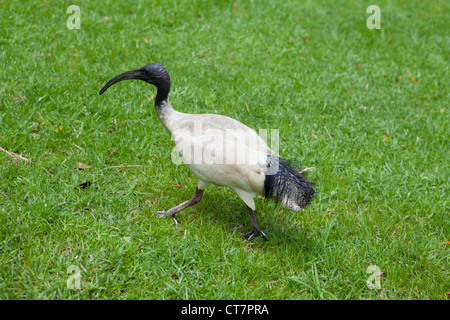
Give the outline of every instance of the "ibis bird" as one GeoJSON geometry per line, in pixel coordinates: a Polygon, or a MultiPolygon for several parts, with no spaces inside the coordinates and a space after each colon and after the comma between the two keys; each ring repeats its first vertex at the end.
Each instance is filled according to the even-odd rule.
{"type": "Polygon", "coordinates": [[[276,154],[256,132],[240,122],[225,116],[214,114],[189,114],[176,111],[169,103],[169,95],[171,84],[169,73],[164,66],[158,63],[150,63],[139,69],[133,70],[117,75],[106,83],[99,93],[101,95],[112,85],[124,80],[137,79],[156,86],[155,109],[158,117],[171,136],[183,161],[199,179],[195,192],[190,199],[168,210],[157,212],[160,217],[173,216],[180,211],[198,203],[202,198],[205,188],[209,186],[223,186],[231,188],[246,204],[251,223],[251,231],[243,235],[248,242],[261,235],[267,241],[268,237],[260,230],[254,213],[255,207],[254,197],[259,194],[272,199],[286,208],[295,212],[302,211],[311,201],[314,195],[313,183],[307,181],[284,160],[276,154]]]}

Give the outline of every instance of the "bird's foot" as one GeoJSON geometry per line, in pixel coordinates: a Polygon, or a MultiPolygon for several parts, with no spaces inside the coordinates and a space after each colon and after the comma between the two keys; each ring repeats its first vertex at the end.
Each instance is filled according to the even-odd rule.
{"type": "Polygon", "coordinates": [[[167,213],[166,211],[157,211],[156,213],[158,214],[159,218],[163,218],[168,216],[172,217],[175,223],[175,225],[178,225],[178,223],[176,219],[175,218],[174,214],[167,213]]]}
{"type": "Polygon", "coordinates": [[[265,241],[269,241],[269,238],[265,235],[264,231],[263,233],[260,229],[253,229],[253,230],[243,235],[246,240],[247,241],[251,241],[255,238],[261,235],[265,241]]]}
{"type": "Polygon", "coordinates": [[[162,217],[170,216],[170,214],[169,214],[165,211],[157,211],[156,213],[158,214],[159,218],[164,218],[162,217]]]}

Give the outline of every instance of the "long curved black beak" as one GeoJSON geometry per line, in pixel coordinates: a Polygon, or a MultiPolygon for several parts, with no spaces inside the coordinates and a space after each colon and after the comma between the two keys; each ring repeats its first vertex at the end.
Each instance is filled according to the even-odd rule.
{"type": "Polygon", "coordinates": [[[146,72],[142,69],[136,69],[138,70],[133,70],[120,74],[108,81],[100,91],[99,94],[101,95],[111,86],[116,83],[124,80],[137,79],[141,80],[145,80],[145,78],[146,72]]]}

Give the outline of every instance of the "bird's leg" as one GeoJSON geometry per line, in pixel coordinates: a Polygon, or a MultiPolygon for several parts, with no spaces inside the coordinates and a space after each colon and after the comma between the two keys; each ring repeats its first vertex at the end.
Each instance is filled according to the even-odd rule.
{"type": "Polygon", "coordinates": [[[252,231],[245,234],[244,235],[244,236],[248,242],[249,241],[253,240],[256,237],[260,235],[264,238],[264,240],[268,241],[269,239],[259,228],[257,223],[255,215],[253,209],[247,206],[248,211],[251,223],[252,229],[252,231]]]}
{"type": "Polygon", "coordinates": [[[198,203],[201,200],[202,196],[204,190],[198,188],[198,185],[194,194],[191,198],[191,199],[180,204],[166,211],[157,211],[157,215],[158,214],[160,218],[167,216],[174,216],[174,214],[193,205],[198,203]]]}

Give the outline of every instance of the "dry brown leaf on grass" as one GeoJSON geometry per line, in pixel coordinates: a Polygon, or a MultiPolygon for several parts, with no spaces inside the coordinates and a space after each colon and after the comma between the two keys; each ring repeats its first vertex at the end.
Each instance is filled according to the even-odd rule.
{"type": "Polygon", "coordinates": [[[91,181],[87,181],[78,185],[79,188],[84,189],[92,185],[92,182],[91,181]]]}
{"type": "Polygon", "coordinates": [[[87,169],[92,167],[92,165],[88,165],[80,162],[77,162],[77,165],[78,169],[83,170],[83,169],[87,169]]]}
{"type": "Polygon", "coordinates": [[[109,158],[110,157],[116,152],[117,148],[115,148],[109,153],[108,154],[109,158]]]}
{"type": "Polygon", "coordinates": [[[377,276],[378,278],[382,276],[384,276],[382,275],[386,273],[386,271],[385,270],[381,270],[376,274],[376,278],[377,276]]]}
{"type": "Polygon", "coordinates": [[[248,112],[252,118],[253,118],[253,117],[249,109],[247,102],[245,102],[245,105],[248,112]]]}
{"type": "Polygon", "coordinates": [[[83,151],[85,150],[83,148],[79,146],[74,143],[72,144],[80,150],[83,151]]]}
{"type": "Polygon", "coordinates": [[[20,160],[24,161],[25,164],[29,163],[31,160],[24,157],[20,155],[13,152],[10,152],[0,147],[0,150],[6,153],[13,159],[16,164],[18,164],[20,163],[19,159],[20,160]]]}
{"type": "Polygon", "coordinates": [[[187,188],[187,186],[183,186],[178,183],[177,182],[174,186],[178,188],[187,188]]]}
{"type": "Polygon", "coordinates": [[[19,100],[20,99],[26,99],[28,98],[24,95],[22,96],[17,97],[9,98],[15,101],[19,100]]]}

